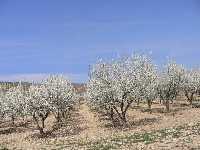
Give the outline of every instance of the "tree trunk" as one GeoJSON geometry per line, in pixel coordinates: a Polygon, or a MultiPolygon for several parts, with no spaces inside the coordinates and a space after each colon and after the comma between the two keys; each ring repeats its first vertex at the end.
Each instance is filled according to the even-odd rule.
{"type": "Polygon", "coordinates": [[[15,118],[14,115],[11,116],[12,122],[13,127],[15,124],[14,120],[15,122],[15,118]]]}
{"type": "Polygon", "coordinates": [[[45,120],[46,119],[42,118],[42,127],[44,130],[45,126],[45,120]]]}
{"type": "Polygon", "coordinates": [[[122,115],[122,120],[124,124],[127,124],[126,112],[123,112],[122,115]]]}
{"type": "Polygon", "coordinates": [[[170,110],[170,105],[169,100],[165,100],[167,101],[165,103],[167,112],[171,111],[170,110]]]}
{"type": "Polygon", "coordinates": [[[139,106],[140,102],[140,100],[137,100],[137,106],[139,106]]]}
{"type": "Polygon", "coordinates": [[[194,96],[194,92],[193,94],[192,92],[189,100],[190,105],[192,105],[194,96]]]}
{"type": "Polygon", "coordinates": [[[33,114],[33,118],[37,126],[38,131],[39,129],[40,135],[44,135],[44,127],[45,125],[44,124],[45,118],[43,118],[41,119],[42,123],[42,127],[40,127],[39,122],[39,120],[37,118],[35,113],[37,112],[34,112],[33,114]]]}
{"type": "Polygon", "coordinates": [[[43,131],[44,127],[43,129],[44,125],[44,121],[42,119],[42,127],[40,127],[39,122],[34,116],[35,123],[36,122],[37,127],[38,131],[39,129],[40,135],[44,135],[44,129],[43,131]]]}
{"type": "Polygon", "coordinates": [[[192,99],[188,99],[189,103],[189,105],[192,105],[193,102],[192,99]]]}
{"type": "MultiPolygon", "coordinates": [[[[125,108],[123,107],[121,107],[121,111],[119,112],[117,108],[118,107],[113,106],[113,107],[116,112],[118,116],[118,117],[121,121],[124,126],[127,126],[127,121],[126,114],[128,109],[133,101],[132,101],[130,102],[129,102],[125,108]]],[[[124,104],[123,105],[124,107],[124,104]]]]}
{"type": "Polygon", "coordinates": [[[124,112],[119,112],[117,108],[118,107],[113,106],[115,107],[113,107],[116,112],[118,117],[122,122],[124,124],[126,120],[126,117],[124,112]],[[124,115],[123,116],[123,114],[124,114],[124,115]]]}
{"type": "Polygon", "coordinates": [[[66,111],[62,111],[61,115],[63,119],[66,119],[67,118],[66,113],[66,111]]]}
{"type": "Polygon", "coordinates": [[[38,127],[38,129],[40,133],[40,135],[44,135],[44,128],[38,127]]]}
{"type": "Polygon", "coordinates": [[[60,110],[58,110],[56,115],[56,119],[59,124],[61,121],[61,115],[60,110]]]}
{"type": "Polygon", "coordinates": [[[148,104],[148,109],[151,110],[152,101],[151,100],[147,100],[148,104]]]}
{"type": "Polygon", "coordinates": [[[114,113],[113,108],[111,108],[110,113],[110,117],[112,121],[113,123],[114,121],[114,113]]]}
{"type": "Polygon", "coordinates": [[[190,105],[192,105],[194,94],[195,93],[191,93],[191,96],[188,91],[185,91],[185,96],[187,97],[187,101],[188,101],[190,105]]]}

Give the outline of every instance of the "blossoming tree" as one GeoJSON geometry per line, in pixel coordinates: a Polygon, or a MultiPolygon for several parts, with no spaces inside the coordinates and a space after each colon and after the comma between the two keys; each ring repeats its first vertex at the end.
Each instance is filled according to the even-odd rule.
{"type": "Polygon", "coordinates": [[[90,79],[87,86],[88,87],[87,94],[90,101],[97,107],[103,108],[109,114],[112,121],[115,114],[119,118],[123,124],[127,124],[127,119],[126,115],[128,110],[133,102],[138,100],[142,100],[144,98],[150,101],[150,100],[154,99],[155,91],[150,88],[155,85],[156,77],[155,66],[151,62],[149,58],[143,55],[132,55],[134,56],[119,59],[111,61],[106,63],[101,61],[93,66],[90,71],[90,79]],[[151,94],[146,94],[146,92],[151,92],[151,94]]]}
{"type": "Polygon", "coordinates": [[[188,70],[190,71],[186,71],[184,75],[184,81],[182,85],[183,91],[184,92],[186,97],[187,97],[187,99],[191,106],[194,98],[195,93],[196,94],[198,94],[198,90],[200,89],[200,72],[197,70],[188,70]]]}
{"type": "Polygon", "coordinates": [[[46,80],[45,79],[42,83],[47,91],[48,97],[47,96],[49,106],[51,110],[55,115],[56,118],[59,123],[63,117],[64,119],[66,112],[67,112],[72,108],[76,98],[76,95],[75,90],[71,82],[68,80],[62,75],[51,75],[53,76],[49,76],[46,80]]]}
{"type": "Polygon", "coordinates": [[[185,70],[183,66],[181,65],[179,65],[172,61],[170,61],[166,66],[164,71],[159,77],[159,82],[158,91],[160,98],[164,103],[166,107],[166,109],[169,113],[169,106],[171,100],[173,102],[174,98],[175,100],[177,96],[181,89],[181,84],[183,84],[183,78],[185,70]]]}
{"type": "Polygon", "coordinates": [[[48,93],[44,85],[35,85],[33,84],[29,89],[29,93],[27,97],[27,113],[29,113],[33,118],[37,126],[37,128],[40,132],[41,135],[45,134],[44,133],[45,124],[45,120],[46,120],[50,113],[50,109],[48,101],[48,93]]]}
{"type": "Polygon", "coordinates": [[[26,101],[23,89],[21,85],[16,86],[18,87],[13,87],[9,89],[6,93],[4,97],[3,103],[4,111],[5,115],[6,115],[12,118],[12,122],[14,126],[14,121],[16,117],[21,116],[23,117],[25,114],[26,101]]]}

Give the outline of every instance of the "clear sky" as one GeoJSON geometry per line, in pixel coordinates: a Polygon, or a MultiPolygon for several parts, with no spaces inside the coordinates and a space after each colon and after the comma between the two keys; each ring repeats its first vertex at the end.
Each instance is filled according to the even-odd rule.
{"type": "Polygon", "coordinates": [[[37,79],[50,73],[61,73],[68,74],[74,82],[81,82],[87,80],[88,66],[93,63],[99,58],[109,59],[117,56],[130,54],[134,51],[141,52],[152,51],[152,56],[158,64],[163,63],[167,56],[174,58],[180,63],[190,66],[196,66],[200,64],[200,0],[0,0],[0,80],[12,80],[22,78],[32,79],[37,79]]]}

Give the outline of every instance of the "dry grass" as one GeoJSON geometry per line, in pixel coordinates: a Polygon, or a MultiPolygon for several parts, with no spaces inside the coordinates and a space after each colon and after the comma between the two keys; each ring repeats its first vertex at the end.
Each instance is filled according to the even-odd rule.
{"type": "Polygon", "coordinates": [[[133,108],[129,111],[128,117],[130,126],[129,128],[113,128],[109,121],[104,119],[98,114],[91,110],[86,103],[82,103],[65,123],[60,126],[55,126],[55,120],[53,116],[50,116],[46,122],[48,128],[44,128],[48,134],[46,138],[40,138],[38,133],[31,121],[29,117],[24,124],[22,120],[19,120],[13,128],[9,122],[1,123],[0,126],[0,146],[10,149],[83,149],[191,149],[193,148],[200,149],[200,123],[200,109],[191,107],[185,104],[185,101],[177,101],[176,103],[172,104],[170,113],[165,113],[164,107],[159,104],[153,104],[151,113],[145,110],[147,106],[145,104],[141,104],[137,109],[133,108]]]}

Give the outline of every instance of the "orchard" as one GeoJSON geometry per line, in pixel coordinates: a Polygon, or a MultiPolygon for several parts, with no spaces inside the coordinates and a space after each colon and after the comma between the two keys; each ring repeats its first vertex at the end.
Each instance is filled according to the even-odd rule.
{"type": "MultiPolygon", "coordinates": [[[[98,62],[90,67],[88,81],[85,87],[86,91],[82,97],[84,96],[84,103],[89,104],[90,108],[94,110],[100,114],[104,114],[114,125],[119,124],[125,127],[127,127],[129,123],[129,119],[128,114],[135,106],[139,106],[141,103],[146,105],[146,107],[150,113],[155,102],[165,107],[165,113],[169,113],[171,109],[171,104],[175,102],[178,96],[183,95],[186,99],[189,105],[193,106],[193,101],[199,96],[200,90],[200,73],[199,69],[192,68],[188,69],[182,65],[170,60],[163,66],[156,65],[152,59],[147,55],[134,54],[127,57],[121,57],[108,61],[99,60],[98,62]]],[[[77,93],[72,82],[62,75],[52,75],[39,83],[23,84],[22,82],[10,84],[1,84],[0,95],[0,112],[1,122],[9,119],[14,127],[15,121],[19,118],[32,118],[32,121],[41,135],[45,134],[46,121],[50,116],[54,116],[57,124],[67,121],[68,117],[73,111],[76,106],[79,105],[80,97],[77,93]]]]}
{"type": "Polygon", "coordinates": [[[135,106],[142,102],[146,102],[150,110],[153,101],[158,101],[166,107],[166,112],[170,112],[170,103],[176,100],[178,95],[182,93],[186,96],[188,101],[190,105],[192,105],[193,99],[198,96],[200,88],[200,71],[197,69],[187,69],[182,65],[170,60],[162,67],[157,67],[153,62],[149,56],[135,54],[131,56],[119,58],[111,61],[100,61],[93,65],[90,69],[89,76],[89,80],[87,84],[87,100],[90,101],[92,107],[96,108],[96,110],[107,115],[113,123],[115,119],[116,120],[125,126],[127,123],[127,119],[126,115],[129,110],[131,106],[135,106]]]}

